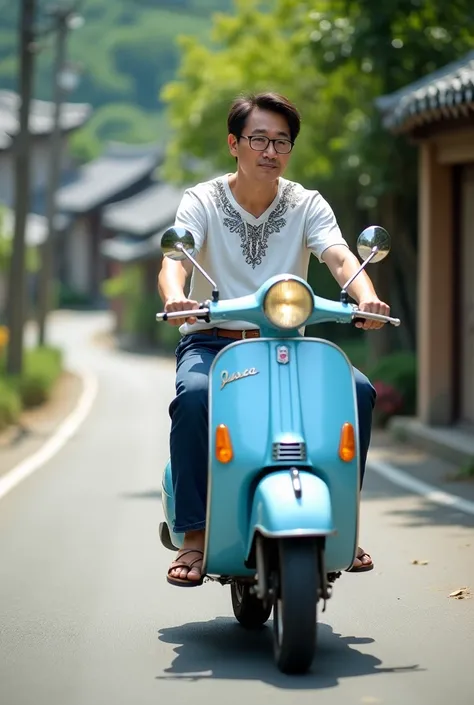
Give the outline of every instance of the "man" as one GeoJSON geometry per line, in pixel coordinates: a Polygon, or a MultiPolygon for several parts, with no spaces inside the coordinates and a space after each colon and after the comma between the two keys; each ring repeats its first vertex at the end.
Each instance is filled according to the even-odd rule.
{"type": "MultiPolygon", "coordinates": [[[[228,117],[228,144],[230,153],[237,161],[237,171],[201,184],[185,192],[174,223],[191,231],[195,239],[199,262],[218,285],[222,300],[252,293],[271,276],[286,272],[306,278],[311,252],[327,265],[341,287],[360,266],[341,234],[332,210],[322,196],[282,177],[300,128],[300,117],[296,108],[284,97],[270,92],[236,99],[230,109],[228,117]]],[[[167,579],[172,585],[195,586],[203,583],[202,568],[206,503],[208,443],[207,420],[208,374],[213,358],[226,345],[241,338],[245,329],[247,337],[257,335],[256,326],[242,321],[214,327],[193,317],[173,319],[170,324],[179,325],[183,336],[176,350],[177,363],[176,396],[170,406],[171,426],[170,447],[176,514],[175,531],[185,535],[183,548],[169,569],[167,579]]],[[[189,297],[184,292],[187,277],[193,269],[191,264],[165,258],[158,282],[165,311],[196,310],[199,301],[209,298],[209,285],[199,272],[193,271],[189,297]]],[[[370,439],[375,391],[369,381],[355,369],[360,431],[361,470],[363,474],[370,439]]],[[[364,311],[389,315],[389,307],[379,300],[367,274],[363,272],[352,284],[349,293],[364,311]]],[[[371,557],[359,548],[352,571],[373,569],[371,557]]],[[[365,329],[379,328],[381,323],[368,322],[356,324],[365,329]]]]}

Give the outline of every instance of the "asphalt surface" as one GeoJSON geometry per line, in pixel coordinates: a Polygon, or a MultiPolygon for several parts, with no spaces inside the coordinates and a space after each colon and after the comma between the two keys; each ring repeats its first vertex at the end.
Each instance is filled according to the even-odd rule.
{"type": "Polygon", "coordinates": [[[246,633],[233,619],[228,589],[211,583],[189,591],[169,586],[164,579],[172,554],[159,545],[158,526],[161,517],[160,476],[168,454],[168,406],[174,391],[174,361],[118,352],[89,342],[93,331],[108,326],[107,316],[64,312],[54,317],[54,339],[66,346],[70,363],[90,368],[99,378],[99,392],[91,413],[77,434],[54,458],[0,501],[0,705],[113,705],[172,703],[249,703],[344,704],[443,705],[451,701],[459,705],[474,703],[474,599],[450,599],[449,594],[459,588],[474,588],[474,517],[427,503],[372,474],[367,478],[362,507],[361,543],[373,556],[377,569],[361,576],[345,574],[337,582],[326,612],[319,615],[318,651],[311,673],[303,677],[281,676],[272,662],[271,623],[259,633],[246,633]]]}

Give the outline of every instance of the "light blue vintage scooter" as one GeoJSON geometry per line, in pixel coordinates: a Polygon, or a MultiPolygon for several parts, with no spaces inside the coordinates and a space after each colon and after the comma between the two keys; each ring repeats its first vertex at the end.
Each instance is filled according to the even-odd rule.
{"type": "MultiPolygon", "coordinates": [[[[172,227],[162,236],[162,254],[177,260],[189,259],[213,285],[212,300],[202,303],[199,311],[159,313],[156,320],[195,315],[211,323],[241,319],[259,325],[261,337],[231,343],[217,355],[211,367],[209,387],[209,465],[206,533],[203,575],[224,585],[230,584],[234,614],[243,627],[254,628],[265,624],[273,610],[274,655],[279,669],[286,673],[304,673],[312,664],[316,643],[317,603],[330,598],[334,580],[354,562],[358,540],[359,470],[357,403],[352,364],[341,349],[327,340],[303,337],[300,330],[305,325],[327,322],[350,323],[356,318],[379,320],[399,326],[399,319],[361,312],[348,301],[347,289],[354,277],[343,288],[340,302],[319,298],[304,280],[286,273],[271,278],[252,295],[221,301],[216,285],[194,259],[194,239],[189,231],[172,227]]],[[[164,546],[174,551],[182,546],[183,535],[174,533],[174,504],[170,464],[163,475],[162,497],[165,520],[160,526],[160,537],[164,546]]],[[[385,229],[372,225],[359,236],[357,247],[364,266],[383,259],[390,250],[390,238],[385,229]]]]}

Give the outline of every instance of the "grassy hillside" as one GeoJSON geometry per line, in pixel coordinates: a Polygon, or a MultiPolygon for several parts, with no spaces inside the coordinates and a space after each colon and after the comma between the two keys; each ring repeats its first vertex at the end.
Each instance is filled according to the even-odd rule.
{"type": "MultiPolygon", "coordinates": [[[[96,109],[94,117],[75,142],[78,150],[86,159],[97,152],[103,140],[148,141],[155,138],[165,128],[159,98],[161,87],[172,78],[178,64],[179,52],[176,42],[178,35],[193,35],[206,42],[210,26],[210,16],[213,12],[230,10],[233,0],[112,0],[83,0],[81,12],[85,20],[84,27],[71,33],[68,50],[69,59],[82,65],[81,83],[70,99],[91,103],[96,109]]],[[[20,0],[0,0],[0,88],[17,89],[17,31],[20,0]]],[[[35,81],[35,96],[44,99],[51,99],[51,85],[52,39],[48,39],[38,57],[35,81]]],[[[44,10],[52,1],[39,0],[38,25],[44,27],[48,21],[44,10]]]]}

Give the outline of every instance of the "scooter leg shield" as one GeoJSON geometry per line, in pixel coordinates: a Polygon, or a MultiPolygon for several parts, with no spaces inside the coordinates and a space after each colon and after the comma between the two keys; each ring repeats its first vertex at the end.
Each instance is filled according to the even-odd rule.
{"type": "Polygon", "coordinates": [[[255,492],[251,511],[249,540],[247,551],[248,557],[252,549],[254,537],[257,532],[266,537],[275,538],[313,536],[327,536],[335,533],[333,522],[330,493],[327,485],[319,476],[307,471],[300,471],[294,477],[290,470],[280,470],[267,474],[259,483],[255,492]]]}

